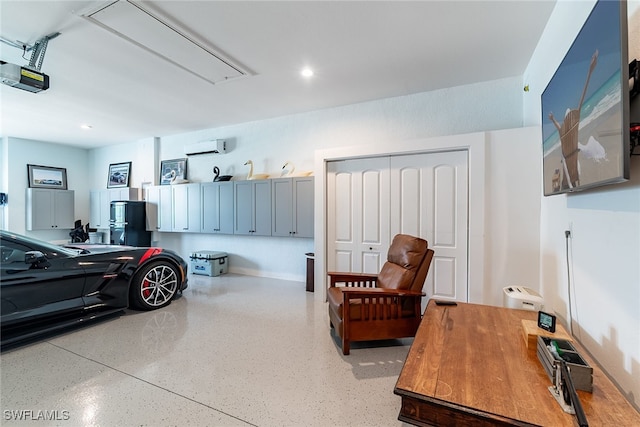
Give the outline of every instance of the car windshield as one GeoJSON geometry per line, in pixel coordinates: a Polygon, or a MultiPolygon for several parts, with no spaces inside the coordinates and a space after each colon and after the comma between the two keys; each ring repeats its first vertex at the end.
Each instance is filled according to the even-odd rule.
{"type": "Polygon", "coordinates": [[[65,248],[64,246],[56,245],[52,243],[44,242],[40,241],[39,244],[43,246],[46,246],[47,250],[53,252],[58,252],[58,253],[72,256],[74,255],[78,255],[83,250],[79,249],[65,248]]]}
{"type": "Polygon", "coordinates": [[[14,240],[23,242],[28,244],[32,244],[38,246],[53,256],[75,256],[82,252],[80,250],[67,248],[40,240],[29,237],[22,235],[18,235],[11,233],[3,231],[1,236],[6,239],[14,240]]]}

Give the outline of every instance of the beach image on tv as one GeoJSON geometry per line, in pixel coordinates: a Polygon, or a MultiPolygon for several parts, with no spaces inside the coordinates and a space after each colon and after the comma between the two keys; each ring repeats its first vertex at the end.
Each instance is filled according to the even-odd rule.
{"type": "Polygon", "coordinates": [[[627,44],[621,42],[620,6],[618,2],[599,1],[595,7],[542,95],[543,173],[545,195],[578,190],[582,188],[621,180],[624,170],[624,156],[629,154],[625,149],[624,121],[623,90],[629,90],[623,83],[623,64],[626,60],[626,51],[623,59],[621,47],[627,44]]]}

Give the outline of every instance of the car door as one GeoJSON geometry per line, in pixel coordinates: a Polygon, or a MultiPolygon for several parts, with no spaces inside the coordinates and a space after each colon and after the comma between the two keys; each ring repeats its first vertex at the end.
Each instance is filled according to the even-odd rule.
{"type": "Polygon", "coordinates": [[[84,305],[81,297],[84,285],[85,275],[83,268],[69,251],[61,249],[57,251],[28,240],[2,238],[0,245],[0,292],[2,321],[3,327],[11,324],[36,318],[81,309],[84,305]]]}

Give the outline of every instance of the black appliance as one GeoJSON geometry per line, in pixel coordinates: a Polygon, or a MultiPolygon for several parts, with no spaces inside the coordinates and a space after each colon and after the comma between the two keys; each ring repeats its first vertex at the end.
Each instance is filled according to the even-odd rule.
{"type": "Polygon", "coordinates": [[[143,247],[151,245],[151,232],[146,230],[146,210],[144,201],[112,201],[110,207],[110,244],[143,247]]]}

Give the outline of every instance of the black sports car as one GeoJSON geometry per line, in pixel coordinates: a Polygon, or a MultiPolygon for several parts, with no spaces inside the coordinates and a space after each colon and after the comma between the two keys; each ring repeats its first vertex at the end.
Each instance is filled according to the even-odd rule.
{"type": "Polygon", "coordinates": [[[0,258],[1,342],[2,346],[75,325],[106,315],[112,314],[130,306],[142,310],[151,310],[168,305],[175,296],[187,287],[187,265],[183,259],[173,252],[159,248],[144,248],[121,246],[95,245],[57,246],[27,237],[0,230],[0,258]]]}

